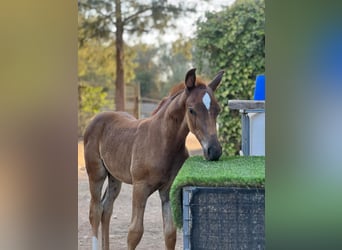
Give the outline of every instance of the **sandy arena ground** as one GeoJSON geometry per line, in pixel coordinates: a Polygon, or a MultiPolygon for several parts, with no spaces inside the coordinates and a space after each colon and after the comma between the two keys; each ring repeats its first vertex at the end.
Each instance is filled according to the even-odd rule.
{"type": "MultiPolygon", "coordinates": [[[[88,181],[84,163],[83,152],[83,144],[81,140],[78,144],[78,249],[81,250],[91,249],[92,240],[91,239],[91,229],[88,218],[88,212],[90,197],[88,187],[88,181]]],[[[131,185],[122,184],[122,189],[117,199],[114,204],[113,214],[111,219],[110,230],[110,249],[121,250],[127,249],[126,240],[131,214],[131,193],[132,189],[131,185]]],[[[161,206],[158,192],[156,192],[149,197],[146,207],[144,221],[144,234],[137,248],[141,250],[164,249],[164,244],[162,224],[161,206]]],[[[186,144],[191,155],[201,154],[201,147],[194,135],[189,134],[186,144]]],[[[183,249],[183,239],[182,232],[180,229],[177,233],[177,238],[176,249],[178,250],[183,249]]]]}

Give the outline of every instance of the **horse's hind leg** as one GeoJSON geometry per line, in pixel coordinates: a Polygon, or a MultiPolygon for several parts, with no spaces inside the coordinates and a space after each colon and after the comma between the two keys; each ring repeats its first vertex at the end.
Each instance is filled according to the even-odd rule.
{"type": "Polygon", "coordinates": [[[85,156],[86,160],[86,165],[89,181],[89,187],[91,196],[89,212],[89,218],[92,229],[92,237],[93,235],[92,242],[93,240],[92,249],[94,250],[98,248],[98,230],[102,215],[103,210],[103,206],[101,202],[101,195],[103,184],[107,175],[107,171],[103,165],[101,159],[91,160],[85,156]]]}
{"type": "Polygon", "coordinates": [[[113,204],[115,200],[120,192],[121,188],[121,181],[118,180],[109,174],[108,175],[108,185],[105,193],[102,200],[103,210],[101,221],[102,229],[102,249],[107,250],[109,250],[109,231],[110,219],[112,214],[113,208],[113,204]]]}

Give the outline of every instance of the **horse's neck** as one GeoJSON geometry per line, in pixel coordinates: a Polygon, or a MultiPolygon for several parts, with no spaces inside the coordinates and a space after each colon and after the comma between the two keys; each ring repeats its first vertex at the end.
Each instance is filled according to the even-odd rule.
{"type": "Polygon", "coordinates": [[[185,139],[189,131],[185,117],[186,107],[185,109],[186,94],[183,92],[175,97],[166,108],[164,112],[160,112],[161,117],[161,121],[163,137],[175,144],[185,144],[185,139]]]}

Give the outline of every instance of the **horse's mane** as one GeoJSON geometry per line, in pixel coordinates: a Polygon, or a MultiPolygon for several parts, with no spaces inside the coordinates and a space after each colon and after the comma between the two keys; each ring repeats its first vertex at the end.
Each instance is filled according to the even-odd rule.
{"type": "MultiPolygon", "coordinates": [[[[168,100],[172,100],[181,93],[182,93],[185,88],[185,83],[183,82],[180,83],[172,87],[170,91],[168,96],[164,97],[160,102],[157,107],[152,113],[152,115],[156,114],[163,106],[165,106],[168,100]]],[[[196,80],[196,87],[202,86],[206,86],[202,79],[198,78],[196,80]]]]}

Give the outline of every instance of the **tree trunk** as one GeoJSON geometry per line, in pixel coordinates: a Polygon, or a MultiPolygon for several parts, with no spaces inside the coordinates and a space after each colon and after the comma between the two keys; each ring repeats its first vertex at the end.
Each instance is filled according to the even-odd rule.
{"type": "Polygon", "coordinates": [[[123,31],[124,25],[122,21],[121,4],[121,0],[115,0],[115,4],[116,26],[116,43],[115,41],[116,49],[116,68],[115,91],[115,107],[117,111],[124,111],[125,109],[125,94],[124,71],[124,52],[123,31]]]}

